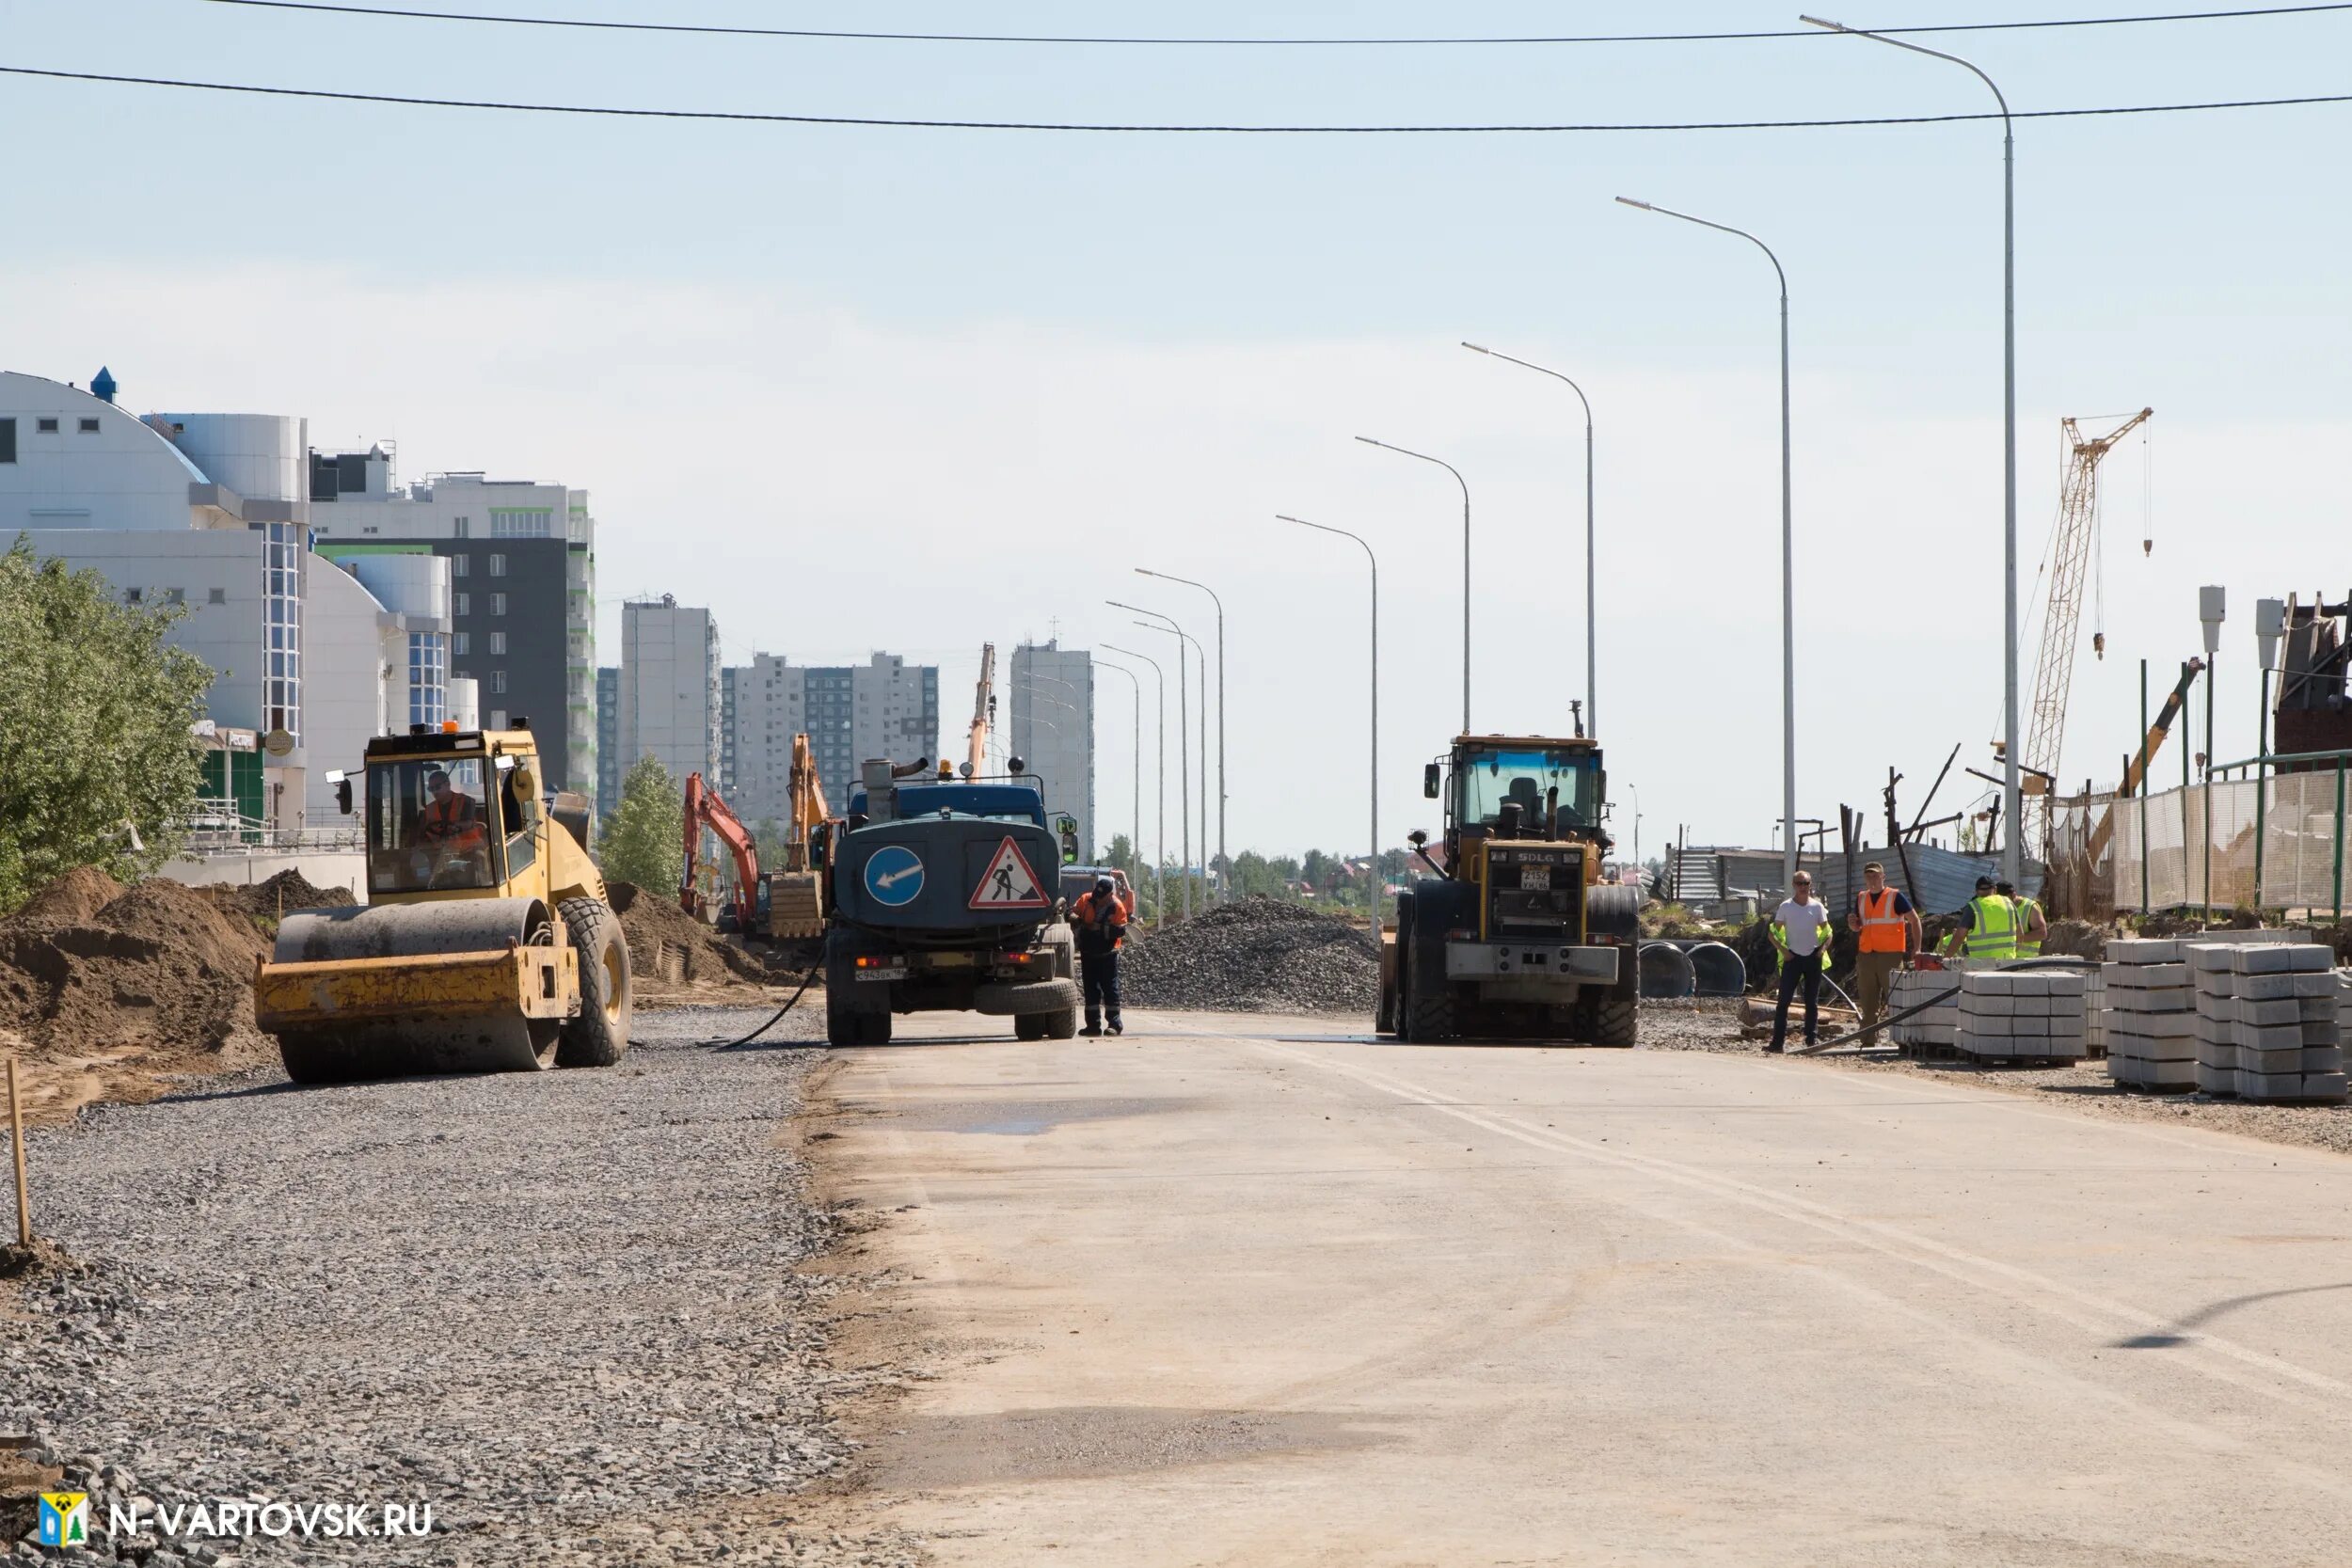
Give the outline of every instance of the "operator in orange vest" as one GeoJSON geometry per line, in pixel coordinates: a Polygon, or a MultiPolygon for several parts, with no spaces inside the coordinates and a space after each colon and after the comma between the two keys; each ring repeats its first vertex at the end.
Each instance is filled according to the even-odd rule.
{"type": "Polygon", "coordinates": [[[480,808],[472,797],[453,787],[446,770],[435,767],[427,772],[426,782],[430,799],[420,816],[418,831],[421,842],[454,855],[482,851],[486,843],[480,808]]]}
{"type": "Polygon", "coordinates": [[[1084,1036],[1091,1037],[1104,1036],[1123,1034],[1119,979],[1119,953],[1135,909],[1133,894],[1123,894],[1110,875],[1098,876],[1092,890],[1080,897],[1069,911],[1082,973],[1085,1016],[1084,1036]]]}
{"type": "Polygon", "coordinates": [[[1856,990],[1864,1048],[1875,1044],[1878,1022],[1884,1013],[1895,972],[1907,966],[1922,942],[1922,927],[1916,910],[1904,893],[1886,884],[1883,863],[1872,861],[1864,866],[1864,886],[1854,896],[1854,905],[1848,916],[1848,927],[1858,934],[1856,990]]]}

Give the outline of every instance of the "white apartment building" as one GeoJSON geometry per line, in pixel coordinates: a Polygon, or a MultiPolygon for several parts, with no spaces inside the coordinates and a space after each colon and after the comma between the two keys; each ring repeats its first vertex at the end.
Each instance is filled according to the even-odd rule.
{"type": "Polygon", "coordinates": [[[899,763],[939,757],[938,667],[908,664],[902,656],[876,652],[865,666],[796,667],[784,656],[756,654],[752,664],[728,669],[733,731],[730,804],[746,823],[785,822],[788,814],[789,768],[793,735],[807,732],[829,806],[841,813],[866,759],[883,758],[899,763]]]}
{"type": "Polygon", "coordinates": [[[719,641],[715,623],[708,610],[679,606],[673,595],[628,602],[623,606],[623,652],[617,697],[616,729],[622,752],[615,770],[621,778],[644,755],[651,753],[682,784],[688,774],[698,772],[715,785],[720,780],[722,699],[719,641]]]}
{"type": "Polygon", "coordinates": [[[0,547],[24,535],[37,555],[101,572],[124,602],[185,609],[168,638],[216,672],[205,704],[204,793],[250,820],[288,832],[339,819],[326,770],[355,766],[365,738],[390,724],[440,714],[445,703],[449,573],[430,562],[354,577],[310,551],[306,421],[279,415],[176,413],[135,417],[115,404],[116,382],[103,370],[87,390],[22,372],[0,372],[0,547]]]}
{"type": "Polygon", "coordinates": [[[362,451],[308,453],[308,493],[318,551],[348,565],[374,556],[420,555],[443,559],[451,576],[449,673],[477,682],[485,723],[496,729],[527,720],[538,741],[549,785],[596,797],[599,787],[595,622],[595,526],[586,491],[558,483],[492,479],[478,471],[436,474],[404,487],[396,482],[394,451],[380,442],[362,451]]]}
{"type": "Polygon", "coordinates": [[[1079,858],[1084,864],[1096,863],[1094,792],[1094,690],[1090,652],[1059,649],[1057,638],[1041,644],[1025,642],[1014,648],[1009,668],[1011,722],[1005,740],[1011,755],[1019,756],[1041,783],[1049,820],[1067,815],[1076,820],[1079,858]]]}

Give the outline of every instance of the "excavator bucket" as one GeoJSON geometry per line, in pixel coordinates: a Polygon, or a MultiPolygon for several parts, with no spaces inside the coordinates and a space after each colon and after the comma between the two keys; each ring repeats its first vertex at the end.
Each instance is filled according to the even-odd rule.
{"type": "Polygon", "coordinates": [[[771,940],[784,942],[811,940],[823,936],[825,926],[819,894],[818,874],[813,871],[790,871],[771,873],[768,879],[770,897],[768,933],[771,940]]]}
{"type": "Polygon", "coordinates": [[[332,1082],[410,1074],[539,1070],[552,1066],[563,1023],[580,992],[576,955],[544,905],[532,898],[480,898],[298,911],[283,918],[272,958],[261,963],[256,983],[256,1026],[278,1038],[287,1071],[297,1082],[332,1082]]]}

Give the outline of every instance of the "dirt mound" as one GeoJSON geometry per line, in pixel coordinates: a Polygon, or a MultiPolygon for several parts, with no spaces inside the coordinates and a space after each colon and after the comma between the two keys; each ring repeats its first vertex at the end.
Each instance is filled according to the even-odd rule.
{"type": "Polygon", "coordinates": [[[80,867],[63,874],[37,892],[9,920],[16,922],[62,924],[85,921],[122,894],[123,886],[103,871],[94,867],[80,867]]]}
{"type": "Polygon", "coordinates": [[[2095,961],[2105,959],[2108,931],[2104,927],[2074,919],[2058,919],[2051,922],[2042,947],[2044,956],[2074,956],[2095,961]]]}
{"type": "Polygon", "coordinates": [[[297,870],[290,868],[250,886],[213,886],[202,890],[217,909],[262,922],[275,922],[283,911],[350,906],[358,901],[350,889],[342,886],[321,887],[311,883],[297,870]]]}
{"type": "Polygon", "coordinates": [[[34,1065],[33,1111],[44,1120],[95,1099],[144,1099],[161,1091],[156,1074],[216,1072],[266,1059],[273,1047],[251,1027],[254,962],[267,945],[250,921],[220,911],[204,893],[161,878],[135,883],[77,919],[35,919],[35,911],[77,911],[99,888],[76,872],[44,889],[25,911],[0,925],[0,1037],[34,1065]]]}
{"type": "Polygon", "coordinates": [[[649,989],[684,985],[768,984],[773,977],[761,959],[727,941],[679,908],[675,902],[628,883],[615,881],[608,884],[609,900],[620,918],[637,984],[649,989]]]}
{"type": "Polygon", "coordinates": [[[1254,897],[1216,907],[1188,922],[1149,933],[1139,927],[1121,956],[1122,1001],[1135,1006],[1228,1011],[1369,1013],[1377,1003],[1378,952],[1364,922],[1276,900],[1254,897]]]}

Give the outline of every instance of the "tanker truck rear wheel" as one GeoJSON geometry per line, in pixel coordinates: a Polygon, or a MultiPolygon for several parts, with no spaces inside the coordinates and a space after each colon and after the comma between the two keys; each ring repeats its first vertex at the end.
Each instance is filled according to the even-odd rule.
{"type": "Polygon", "coordinates": [[[616,915],[603,901],[583,897],[564,900],[559,910],[578,958],[582,1010],[577,1018],[564,1022],[556,1050],[556,1065],[563,1068],[612,1066],[619,1061],[627,1048],[633,1017],[633,990],[628,949],[616,915]]]}

